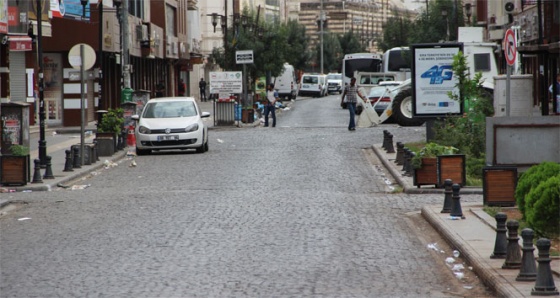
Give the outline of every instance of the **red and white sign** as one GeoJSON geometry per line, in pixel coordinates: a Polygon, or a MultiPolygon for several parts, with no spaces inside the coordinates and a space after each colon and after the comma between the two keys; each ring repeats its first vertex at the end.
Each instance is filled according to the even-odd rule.
{"type": "Polygon", "coordinates": [[[9,39],[10,51],[31,51],[32,49],[32,40],[30,37],[26,36],[9,36],[9,39]]]}
{"type": "Polygon", "coordinates": [[[504,40],[503,43],[504,55],[506,59],[507,64],[511,66],[515,64],[517,53],[516,44],[516,40],[515,35],[513,30],[509,29],[508,29],[505,34],[504,40]]]}

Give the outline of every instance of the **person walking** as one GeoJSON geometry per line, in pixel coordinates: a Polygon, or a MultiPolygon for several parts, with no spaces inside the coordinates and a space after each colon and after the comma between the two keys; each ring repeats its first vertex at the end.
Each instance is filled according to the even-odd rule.
{"type": "Polygon", "coordinates": [[[345,103],[349,111],[349,115],[350,117],[349,121],[348,130],[355,131],[356,124],[355,119],[357,100],[357,96],[360,96],[364,101],[368,100],[360,93],[356,84],[356,78],[352,77],[350,81],[350,85],[345,88],[340,104],[343,108],[345,103]]]}
{"type": "Polygon", "coordinates": [[[267,102],[264,108],[265,122],[264,126],[268,128],[269,120],[269,113],[271,113],[272,121],[272,127],[275,127],[276,125],[275,104],[278,99],[278,93],[274,88],[274,84],[270,83],[268,86],[268,89],[266,94],[267,98],[267,102]]]}
{"type": "MultiPolygon", "coordinates": [[[[554,98],[552,99],[556,101],[556,110],[553,112],[556,114],[560,114],[560,74],[557,74],[556,79],[556,83],[555,81],[556,87],[556,98],[554,98]]],[[[554,83],[549,86],[549,91],[552,96],[554,96],[554,91],[553,87],[554,83]]]]}
{"type": "Polygon", "coordinates": [[[178,95],[181,96],[185,96],[186,86],[186,85],[183,80],[184,79],[180,79],[178,87],[178,95]]]}
{"type": "Polygon", "coordinates": [[[207,101],[206,94],[206,87],[207,83],[205,82],[203,78],[201,78],[199,83],[200,95],[200,100],[204,102],[207,101]]]}

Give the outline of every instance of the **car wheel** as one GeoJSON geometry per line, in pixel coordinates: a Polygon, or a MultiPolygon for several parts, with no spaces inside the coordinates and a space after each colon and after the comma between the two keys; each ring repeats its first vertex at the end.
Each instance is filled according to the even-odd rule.
{"type": "Polygon", "coordinates": [[[143,155],[147,155],[151,153],[151,150],[147,149],[139,149],[137,148],[136,150],[136,154],[139,156],[143,155]]]}
{"type": "Polygon", "coordinates": [[[403,90],[398,94],[395,97],[392,104],[393,115],[395,120],[399,125],[404,126],[419,126],[423,124],[425,120],[417,117],[413,117],[412,108],[412,89],[403,90]]]}

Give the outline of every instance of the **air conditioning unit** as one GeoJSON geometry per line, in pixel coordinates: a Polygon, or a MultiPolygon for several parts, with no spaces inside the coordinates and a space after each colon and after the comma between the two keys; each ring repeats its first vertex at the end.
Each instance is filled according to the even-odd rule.
{"type": "Polygon", "coordinates": [[[172,54],[177,55],[178,53],[178,44],[177,42],[173,42],[172,45],[172,54]]]}

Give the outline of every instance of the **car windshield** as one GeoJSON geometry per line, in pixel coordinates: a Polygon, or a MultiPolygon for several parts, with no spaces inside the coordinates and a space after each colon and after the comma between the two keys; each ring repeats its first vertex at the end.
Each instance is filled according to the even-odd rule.
{"type": "Polygon", "coordinates": [[[191,101],[171,101],[159,102],[155,101],[147,104],[144,110],[142,117],[147,118],[164,118],[185,117],[189,117],[196,116],[197,112],[194,103],[191,101]]]}
{"type": "Polygon", "coordinates": [[[342,79],[342,75],[338,74],[339,75],[335,74],[333,75],[328,75],[327,79],[328,78],[330,80],[340,80],[342,79]]]}

